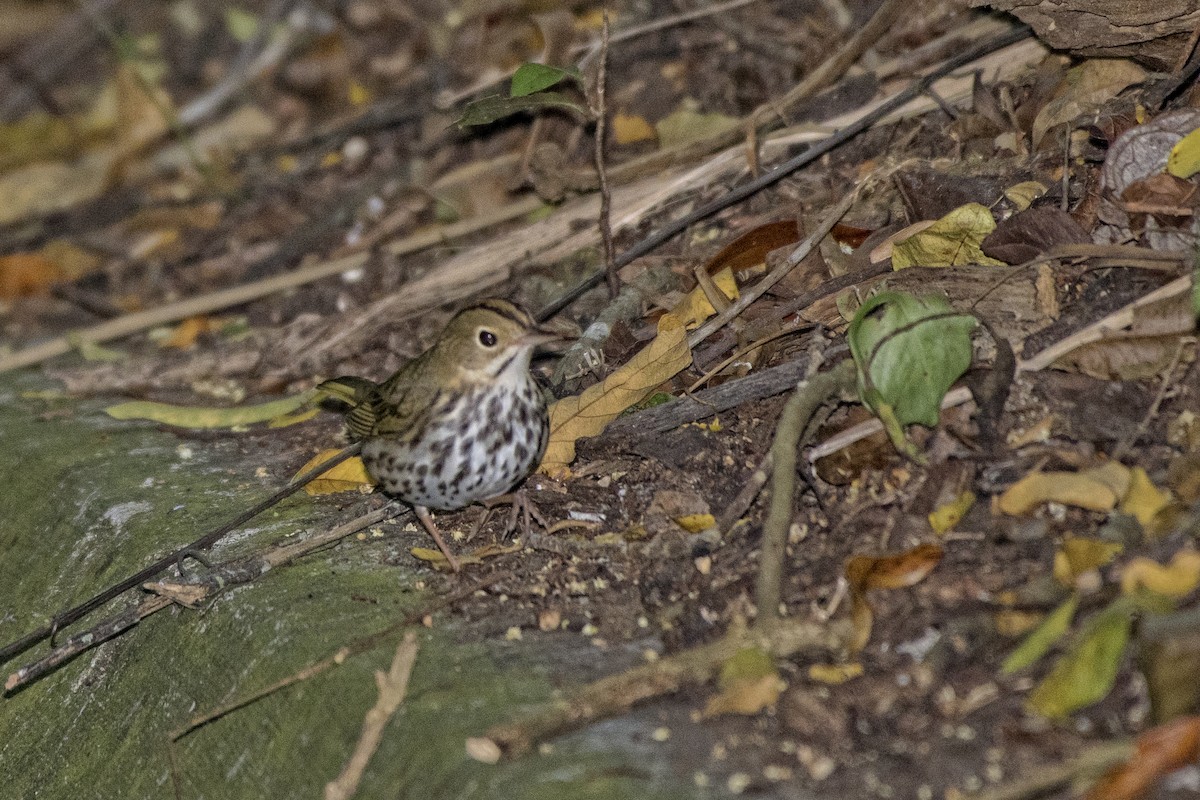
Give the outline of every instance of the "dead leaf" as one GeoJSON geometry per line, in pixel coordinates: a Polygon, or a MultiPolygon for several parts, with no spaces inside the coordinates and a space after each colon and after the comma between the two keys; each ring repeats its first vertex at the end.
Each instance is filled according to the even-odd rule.
{"type": "Polygon", "coordinates": [[[1054,559],[1054,576],[1059,582],[1068,587],[1075,587],[1078,577],[1106,565],[1124,550],[1123,544],[1088,537],[1070,536],[1065,538],[1054,559]]]}
{"type": "Polygon", "coordinates": [[[1165,775],[1195,762],[1200,756],[1200,716],[1192,714],[1158,726],[1138,736],[1136,751],[1125,764],[1112,769],[1092,787],[1085,796],[1085,800],[1135,800],[1143,796],[1165,775]]]}
{"type": "Polygon", "coordinates": [[[1103,330],[1098,341],[1086,343],[1057,359],[1054,363],[1058,368],[1076,371],[1105,380],[1139,380],[1160,374],[1172,363],[1179,348],[1181,337],[1193,335],[1196,323],[1191,308],[1191,299],[1186,292],[1161,298],[1156,301],[1129,307],[1129,321],[1124,325],[1103,330]]]}
{"type": "MultiPolygon", "coordinates": [[[[519,543],[508,544],[492,543],[465,554],[457,554],[457,558],[461,566],[483,563],[487,559],[521,551],[523,545],[519,543]]],[[[443,571],[451,571],[450,565],[445,556],[438,548],[410,547],[410,554],[434,568],[443,571]]]]}
{"type": "MultiPolygon", "coordinates": [[[[611,374],[601,383],[591,386],[581,394],[557,400],[550,408],[550,440],[540,469],[553,476],[564,476],[575,456],[575,443],[578,438],[598,435],[612,419],[650,394],[657,386],[671,378],[690,364],[692,356],[687,343],[686,330],[697,325],[715,312],[701,288],[697,286],[670,312],[660,318],[656,338],[623,366],[611,374]]],[[[714,277],[714,282],[729,299],[737,299],[736,285],[730,272],[726,270],[714,277]]]]}
{"type": "Polygon", "coordinates": [[[1010,264],[1020,264],[1033,259],[1059,245],[1090,243],[1091,238],[1071,215],[1061,209],[1049,207],[1039,207],[1022,211],[998,223],[994,231],[983,240],[980,248],[989,256],[1010,264]]]}
{"type": "Polygon", "coordinates": [[[711,276],[719,273],[722,269],[729,268],[734,274],[764,264],[768,254],[772,251],[798,242],[800,238],[799,226],[794,218],[762,224],[740,235],[733,241],[721,249],[708,263],[705,269],[711,276]]]}
{"type": "Polygon", "coordinates": [[[225,321],[205,316],[196,316],[184,320],[174,328],[170,335],[160,342],[160,346],[165,348],[186,349],[193,347],[198,339],[202,334],[219,332],[225,321]]]}
{"type": "Polygon", "coordinates": [[[50,286],[64,278],[58,265],[40,253],[15,253],[8,255],[0,256],[0,299],[9,300],[19,297],[48,294],[50,286]]]}
{"type": "Polygon", "coordinates": [[[868,643],[873,622],[873,613],[866,593],[873,589],[892,589],[909,587],[923,580],[941,560],[943,553],[942,547],[931,544],[922,544],[900,554],[881,556],[853,556],[846,564],[845,573],[850,589],[855,637],[848,650],[853,653],[861,651],[868,643]]]}
{"type": "Polygon", "coordinates": [[[709,699],[702,714],[704,718],[725,714],[755,715],[764,709],[773,706],[787,685],[780,676],[771,656],[760,648],[748,647],[740,650],[723,664],[718,681],[719,693],[709,699]]]}
{"type": "Polygon", "coordinates": [[[973,264],[998,266],[1005,263],[986,256],[981,249],[982,242],[995,229],[996,224],[990,210],[978,203],[968,203],[952,211],[920,232],[896,243],[892,249],[892,263],[895,270],[911,266],[959,266],[973,264]]]}
{"type": "Polygon", "coordinates": [[[976,501],[976,495],[970,491],[963,491],[954,500],[938,507],[928,515],[930,526],[935,533],[941,534],[945,533],[954,527],[970,509],[976,501]]]}
{"type": "Polygon", "coordinates": [[[685,101],[681,107],[655,124],[655,126],[661,147],[666,150],[717,135],[737,125],[738,119],[717,113],[701,113],[685,101]]]}
{"type": "Polygon", "coordinates": [[[859,662],[836,664],[814,664],[809,666],[808,673],[809,680],[829,685],[839,685],[862,676],[864,672],[863,665],[859,662]]]}
{"type": "Polygon", "coordinates": [[[1085,114],[1091,114],[1130,85],[1142,82],[1146,77],[1146,71],[1127,59],[1089,59],[1067,72],[1053,99],[1040,110],[1032,125],[1032,142],[1036,149],[1046,133],[1057,125],[1068,123],[1085,114]]]}
{"type": "Polygon", "coordinates": [[[619,145],[626,145],[644,141],[651,141],[656,139],[657,135],[653,126],[642,116],[617,112],[612,119],[612,126],[614,141],[619,145]]]}
{"type": "Polygon", "coordinates": [[[1121,589],[1124,594],[1131,595],[1143,589],[1176,599],[1184,597],[1194,591],[1200,583],[1200,553],[1185,548],[1174,555],[1169,566],[1163,566],[1148,558],[1137,557],[1124,567],[1121,574],[1121,589]]]}
{"type": "Polygon", "coordinates": [[[1120,510],[1135,517],[1145,530],[1150,531],[1157,515],[1172,502],[1172,498],[1169,492],[1159,489],[1152,483],[1144,469],[1139,466],[1131,469],[1131,478],[1128,491],[1121,501],[1120,510]]]}
{"type": "MultiPolygon", "coordinates": [[[[305,491],[311,496],[333,494],[348,491],[358,491],[374,485],[360,457],[355,456],[334,466],[306,484],[305,491]]],[[[342,451],[338,449],[326,449],[317,454],[297,472],[293,479],[318,466],[342,451]]]]}
{"type": "Polygon", "coordinates": [[[1129,479],[1129,470],[1116,462],[1108,462],[1102,467],[1077,473],[1065,472],[1033,472],[1018,481],[997,498],[997,506],[1000,511],[1011,516],[1018,516],[1027,514],[1046,502],[1055,502],[1092,511],[1111,511],[1128,491],[1129,479]]]}

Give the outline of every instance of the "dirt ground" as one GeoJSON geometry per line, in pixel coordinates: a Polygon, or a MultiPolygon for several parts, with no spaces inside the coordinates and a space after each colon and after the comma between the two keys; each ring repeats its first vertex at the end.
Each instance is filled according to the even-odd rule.
{"type": "MultiPolygon", "coordinates": [[[[605,35],[600,6],[581,4],[294,3],[46,4],[14,2],[0,137],[0,188],[14,199],[0,226],[0,294],[6,406],[47,426],[130,400],[230,408],[295,396],[338,374],[382,380],[433,342],[455,309],[480,296],[507,297],[536,312],[575,292],[553,322],[578,337],[609,325],[584,361],[578,348],[539,355],[533,369],[550,400],[616,392],[612,378],[665,335],[662,319],[689,295],[713,301],[722,268],[743,295],[774,272],[847,194],[865,185],[831,234],[714,334],[687,344],[683,368],[636,373],[647,384],[607,428],[553,434],[576,445],[569,467],[531,476],[525,490],[549,525],[511,534],[498,513],[468,542],[479,507],[436,517],[468,564],[455,575],[412,553],[431,544],[410,521],[393,522],[265,573],[246,588],[292,570],[343,573],[367,564],[369,588],[323,587],[360,613],[388,608],[331,649],[422,605],[393,598],[387,574],[435,609],[413,620],[488,660],[488,670],[535,668],[549,688],[510,697],[463,745],[477,762],[547,758],[591,739],[645,764],[662,796],[961,798],[1200,796],[1195,690],[1200,381],[1190,283],[1196,177],[1165,171],[1168,150],[1200,125],[1187,51],[1171,70],[1158,41],[1104,57],[1014,31],[1015,19],[960,3],[791,2],[615,4],[605,35]],[[852,390],[824,398],[801,436],[776,612],[758,608],[775,490],[768,455],[809,358],[828,371],[847,357],[848,325],[859,305],[881,290],[945,297],[952,312],[974,314],[970,369],[948,381],[972,391],[933,426],[908,425],[909,457],[880,431],[814,459],[813,450],[875,418],[852,390]],[[954,70],[947,80],[735,203],[728,193],[828,140],[927,72],[1001,34],[1013,41],[954,70]],[[513,69],[530,61],[582,67],[479,126],[454,125],[478,97],[506,92],[513,69]],[[761,660],[749,678],[723,662],[667,679],[666,669],[749,628],[761,660]],[[964,208],[982,209],[983,233],[960,221],[899,271],[910,224],[942,220],[964,208]],[[593,115],[600,108],[608,131],[604,162],[615,265],[607,282],[593,115]],[[841,646],[782,649],[770,621],[825,629],[841,646]],[[857,33],[872,38],[801,99],[788,91],[853,48],[857,33]],[[711,203],[716,206],[634,259],[622,255],[711,203]],[[550,709],[555,725],[506,740],[497,732],[550,709]],[[1045,646],[1016,670],[1004,664],[1039,629],[1045,646]],[[584,703],[586,687],[613,687],[605,712],[584,703]],[[1138,747],[1133,775],[1095,782],[1138,747]],[[1023,506],[1013,497],[1031,484],[1051,487],[1023,506]],[[606,36],[604,97],[593,90],[606,36]],[[1071,607],[1056,634],[1042,621],[1071,607]],[[935,521],[970,494],[950,525],[935,521]],[[1080,700],[1070,687],[1102,687],[1080,700]]],[[[329,410],[290,425],[118,423],[205,456],[206,469],[237,483],[224,518],[281,485],[319,450],[342,446],[341,419],[329,410]]],[[[97,567],[74,589],[24,579],[0,626],[0,639],[14,640],[124,575],[97,567]]],[[[136,660],[141,627],[10,692],[5,702],[33,704],[90,673],[104,648],[136,660]]],[[[350,491],[282,506],[310,532],[384,506],[385,497],[350,491]]],[[[487,796],[474,775],[447,778],[426,796],[487,796]]],[[[381,785],[369,767],[359,796],[407,796],[424,784],[381,785]]],[[[436,694],[418,655],[408,702],[436,694]]],[[[151,546],[120,557],[144,565],[167,551],[151,546]]],[[[3,549],[33,559],[26,537],[13,533],[3,549]]],[[[304,666],[266,668],[259,688],[304,666]]],[[[327,749],[349,755],[354,726],[327,749]]],[[[554,783],[502,790],[534,798],[554,783]]],[[[45,652],[8,657],[14,671],[45,652]]],[[[237,557],[266,552],[239,539],[237,557]]]]}

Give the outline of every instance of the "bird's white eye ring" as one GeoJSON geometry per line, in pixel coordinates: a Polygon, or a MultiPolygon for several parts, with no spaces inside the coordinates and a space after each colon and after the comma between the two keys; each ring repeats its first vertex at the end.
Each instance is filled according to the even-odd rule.
{"type": "Polygon", "coordinates": [[[492,331],[485,329],[480,329],[478,336],[479,342],[485,347],[491,348],[497,345],[497,337],[492,331]]]}

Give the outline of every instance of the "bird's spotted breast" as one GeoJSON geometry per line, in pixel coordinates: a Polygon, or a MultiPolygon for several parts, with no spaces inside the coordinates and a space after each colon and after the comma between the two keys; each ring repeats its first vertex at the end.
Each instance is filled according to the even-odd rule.
{"type": "Polygon", "coordinates": [[[509,384],[483,386],[442,396],[426,417],[428,422],[416,436],[379,436],[366,440],[361,456],[368,471],[384,491],[410,503],[443,510],[455,509],[511,491],[538,466],[548,441],[548,422],[544,400],[531,377],[515,385],[509,384]]]}

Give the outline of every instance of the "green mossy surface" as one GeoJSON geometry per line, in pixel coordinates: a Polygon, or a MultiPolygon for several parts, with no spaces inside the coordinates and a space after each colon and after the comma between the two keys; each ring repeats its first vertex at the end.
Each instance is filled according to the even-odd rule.
{"type": "MultiPolygon", "coordinates": [[[[383,563],[386,550],[406,546],[394,535],[318,553],[225,593],[203,611],[173,609],[158,613],[121,637],[83,654],[47,677],[0,701],[0,796],[8,798],[164,798],[173,796],[167,736],[194,715],[263,688],[330,654],[354,639],[381,630],[432,600],[419,588],[421,574],[383,563]]],[[[102,415],[102,403],[24,398],[22,392],[47,386],[26,376],[0,378],[0,476],[5,490],[0,493],[0,640],[8,642],[47,622],[55,611],[79,602],[268,494],[286,475],[286,467],[271,465],[272,476],[260,478],[235,439],[191,443],[151,425],[115,422],[102,415]]],[[[444,614],[424,630],[407,701],[390,724],[360,788],[357,798],[661,798],[696,796],[628,726],[636,723],[612,722],[555,741],[552,751],[489,767],[466,758],[464,740],[573,679],[554,675],[542,642],[469,642],[444,614]]],[[[376,700],[373,670],[387,668],[398,634],[377,649],[200,728],[179,742],[176,752],[184,798],[318,798],[353,749],[365,712],[376,700]]],[[[334,503],[300,497],[219,546],[213,555],[222,559],[303,530],[324,530],[346,517],[334,503]]],[[[6,674],[46,652],[44,644],[4,665],[6,674]]]]}

